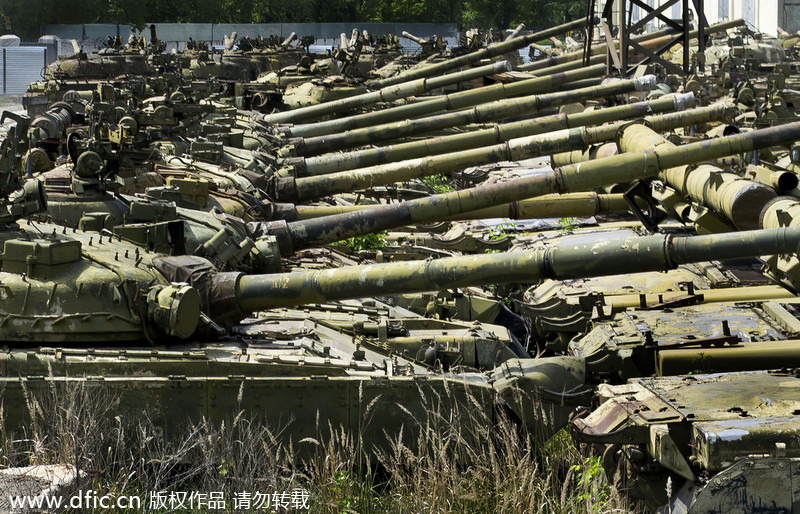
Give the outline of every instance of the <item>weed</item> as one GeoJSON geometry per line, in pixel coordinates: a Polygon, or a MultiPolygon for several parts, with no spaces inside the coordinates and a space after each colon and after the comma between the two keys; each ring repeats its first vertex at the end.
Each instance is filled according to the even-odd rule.
{"type": "Polygon", "coordinates": [[[440,194],[455,191],[455,188],[446,176],[441,174],[436,174],[421,178],[422,180],[435,194],[440,194]]]}
{"type": "Polygon", "coordinates": [[[561,231],[565,232],[569,232],[574,231],[577,226],[578,220],[574,217],[563,217],[558,220],[558,223],[561,231]]]}
{"type": "Polygon", "coordinates": [[[496,226],[489,235],[488,238],[490,240],[498,240],[509,237],[512,237],[514,232],[517,230],[517,225],[513,221],[508,219],[504,219],[502,223],[496,226]]]}
{"type": "Polygon", "coordinates": [[[696,366],[696,369],[689,373],[691,374],[701,374],[709,372],[711,370],[710,363],[712,356],[704,352],[698,352],[697,357],[692,359],[692,365],[696,366]]]}
{"type": "Polygon", "coordinates": [[[382,250],[387,246],[386,237],[387,231],[383,231],[381,232],[361,235],[334,243],[334,245],[342,245],[347,246],[354,252],[358,252],[362,250],[382,250]]]}
{"type": "Polygon", "coordinates": [[[586,457],[582,463],[571,466],[570,469],[574,474],[578,492],[577,499],[581,503],[591,502],[596,505],[602,511],[609,499],[610,493],[610,485],[605,481],[600,456],[593,456],[591,457],[586,457]]]}

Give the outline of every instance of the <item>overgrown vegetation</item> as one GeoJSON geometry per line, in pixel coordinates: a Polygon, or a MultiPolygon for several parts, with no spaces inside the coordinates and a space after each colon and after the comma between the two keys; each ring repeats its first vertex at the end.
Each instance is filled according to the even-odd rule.
{"type": "Polygon", "coordinates": [[[382,250],[387,246],[386,235],[389,231],[383,231],[381,232],[365,234],[333,243],[334,246],[340,245],[349,247],[354,252],[358,252],[362,250],[382,250]]]}
{"type": "MultiPolygon", "coordinates": [[[[86,383],[67,387],[48,385],[36,392],[26,391],[28,417],[23,437],[0,431],[3,466],[56,463],[69,463],[87,472],[91,490],[110,495],[137,495],[144,499],[140,512],[167,512],[152,505],[148,497],[156,491],[224,491],[228,511],[236,511],[230,499],[238,492],[308,491],[310,512],[562,512],[627,512],[627,507],[606,484],[597,459],[580,453],[572,444],[565,430],[542,446],[535,443],[504,415],[492,419],[479,408],[462,407],[460,413],[440,408],[439,402],[428,402],[427,419],[417,420],[420,428],[411,443],[401,435],[373,454],[366,450],[361,435],[317,422],[319,437],[302,440],[304,458],[299,457],[298,447],[285,442],[286,433],[247,419],[243,412],[219,425],[206,420],[188,425],[184,435],[167,440],[158,426],[145,417],[134,421],[118,413],[121,401],[86,383]]],[[[364,418],[369,419],[372,409],[373,401],[365,409],[364,418]]]]}
{"type": "Polygon", "coordinates": [[[436,174],[434,175],[426,176],[421,179],[432,191],[435,194],[445,193],[455,191],[455,187],[448,178],[448,177],[442,174],[436,174]]]}

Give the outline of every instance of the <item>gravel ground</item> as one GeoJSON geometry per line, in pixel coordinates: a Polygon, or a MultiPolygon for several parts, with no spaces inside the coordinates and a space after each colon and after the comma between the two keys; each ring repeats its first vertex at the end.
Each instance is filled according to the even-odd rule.
{"type": "MultiPolygon", "coordinates": [[[[22,105],[22,96],[4,96],[0,95],[0,111],[10,111],[17,114],[25,114],[26,112],[22,105]]],[[[0,128],[0,138],[5,136],[9,127],[15,122],[12,121],[6,121],[0,128]]]]}

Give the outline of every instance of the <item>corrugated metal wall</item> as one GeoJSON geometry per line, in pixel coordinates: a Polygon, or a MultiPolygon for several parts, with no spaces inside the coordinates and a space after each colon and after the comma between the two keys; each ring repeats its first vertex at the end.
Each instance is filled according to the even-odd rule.
{"type": "Polygon", "coordinates": [[[0,77],[0,93],[7,95],[21,95],[25,93],[30,83],[41,79],[43,70],[45,66],[45,47],[8,47],[1,50],[0,57],[0,69],[2,73],[0,77]]]}
{"type": "MultiPolygon", "coordinates": [[[[235,31],[242,37],[250,37],[276,35],[285,37],[295,31],[299,36],[312,35],[319,39],[338,38],[341,32],[350,34],[353,28],[364,30],[376,35],[391,34],[399,34],[404,30],[421,37],[436,35],[444,37],[458,37],[457,24],[409,23],[287,23],[253,24],[160,23],[156,25],[158,39],[169,42],[178,41],[187,41],[190,37],[195,40],[204,41],[221,41],[224,35],[228,35],[235,31]]],[[[123,25],[99,24],[75,25],[63,25],[56,24],[42,26],[42,35],[53,35],[66,39],[87,40],[103,40],[109,35],[113,36],[120,35],[125,41],[130,33],[130,27],[123,25]]],[[[148,42],[151,34],[146,27],[142,33],[148,42]]]]}

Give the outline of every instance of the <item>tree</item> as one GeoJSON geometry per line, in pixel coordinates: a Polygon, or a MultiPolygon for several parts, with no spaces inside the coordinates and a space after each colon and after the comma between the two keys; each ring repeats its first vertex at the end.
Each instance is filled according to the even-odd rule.
{"type": "Polygon", "coordinates": [[[11,18],[12,30],[25,39],[36,39],[40,34],[40,27],[46,24],[75,24],[110,23],[143,28],[146,23],[192,22],[199,23],[358,22],[409,22],[458,23],[460,28],[508,28],[524,22],[530,29],[560,23],[586,14],[584,0],[183,0],[179,2],[172,0],[37,0],[35,9],[31,9],[30,0],[0,0],[1,11],[11,18]]]}

